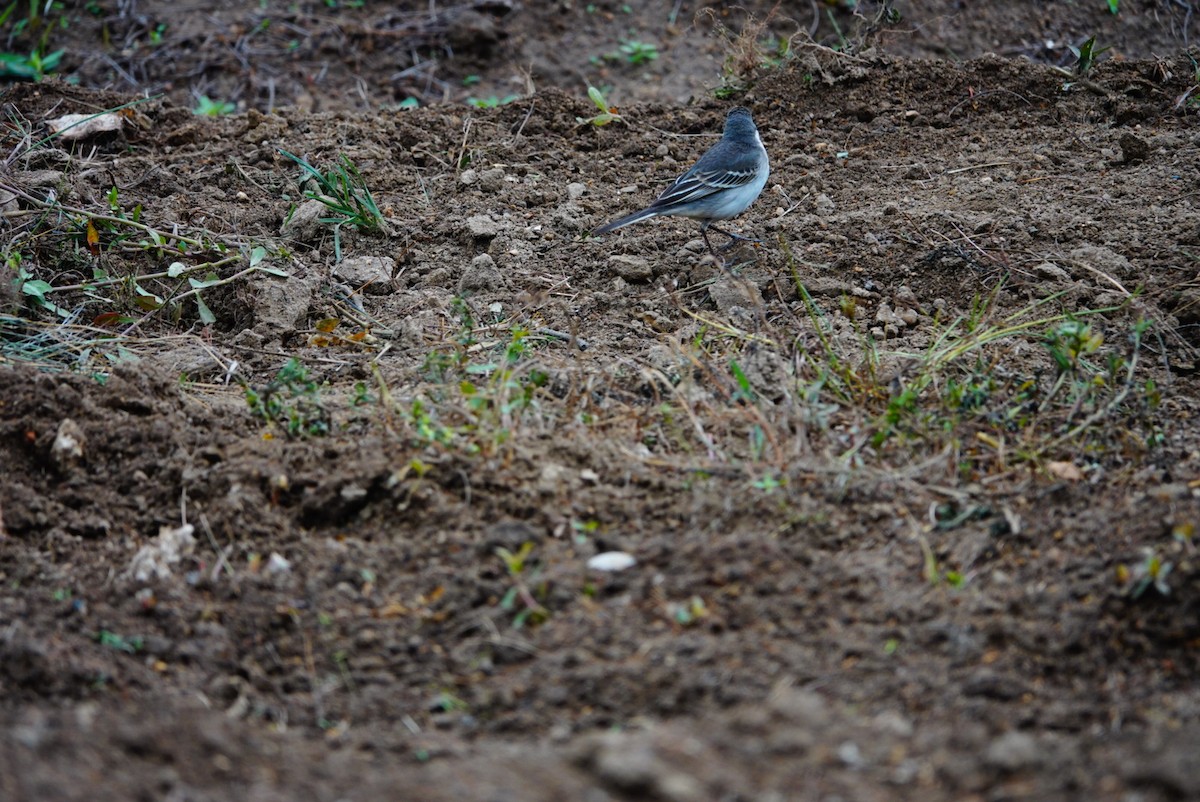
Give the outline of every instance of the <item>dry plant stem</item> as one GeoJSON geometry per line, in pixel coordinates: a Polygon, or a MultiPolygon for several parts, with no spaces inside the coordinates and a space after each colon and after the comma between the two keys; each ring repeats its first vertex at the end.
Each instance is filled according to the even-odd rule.
{"type": "Polygon", "coordinates": [[[43,209],[59,211],[82,216],[91,219],[130,227],[158,237],[165,241],[172,239],[200,248],[207,249],[213,247],[199,239],[177,234],[168,234],[142,223],[123,218],[91,212],[81,209],[39,199],[10,184],[0,181],[0,189],[6,190],[43,209]]]}
{"type": "MultiPolygon", "coordinates": [[[[69,285],[53,286],[46,292],[56,292],[88,289],[124,283],[132,279],[143,281],[152,279],[167,278],[178,278],[199,271],[218,268],[238,261],[243,257],[239,254],[214,262],[204,263],[187,269],[173,276],[167,270],[149,274],[105,279],[69,285]]],[[[219,286],[217,283],[209,286],[219,286]]]]}
{"type": "MultiPolygon", "coordinates": [[[[229,277],[207,285],[202,288],[194,288],[183,293],[165,298],[163,305],[147,313],[129,326],[122,334],[127,335],[136,330],[144,323],[172,303],[176,303],[194,295],[199,295],[202,291],[229,284],[243,277],[259,271],[261,267],[257,266],[248,267],[229,277]]],[[[231,261],[235,261],[241,257],[236,257],[231,261]]]]}
{"type": "Polygon", "coordinates": [[[1138,363],[1138,348],[1135,348],[1127,364],[1125,380],[1122,389],[1102,408],[1098,410],[1074,427],[1034,452],[1040,456],[1044,455],[1076,437],[1110,414],[1116,408],[1123,403],[1133,385],[1134,372],[1138,363]]]}
{"type": "Polygon", "coordinates": [[[710,436],[706,433],[702,424],[688,400],[660,369],[649,367],[641,368],[671,390],[673,395],[677,398],[692,424],[697,436],[707,449],[709,459],[725,462],[727,461],[723,453],[718,449],[710,436]]]}

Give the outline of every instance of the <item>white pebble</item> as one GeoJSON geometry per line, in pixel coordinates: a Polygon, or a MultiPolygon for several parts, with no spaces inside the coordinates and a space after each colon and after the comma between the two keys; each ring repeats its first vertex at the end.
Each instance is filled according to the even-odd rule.
{"type": "Polygon", "coordinates": [[[593,570],[609,572],[621,571],[636,565],[636,559],[628,553],[617,551],[610,551],[595,555],[587,561],[587,567],[593,570]]]}

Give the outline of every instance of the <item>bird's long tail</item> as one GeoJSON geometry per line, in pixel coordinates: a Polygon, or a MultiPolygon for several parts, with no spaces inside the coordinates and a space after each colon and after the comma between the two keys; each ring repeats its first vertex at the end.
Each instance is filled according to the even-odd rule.
{"type": "Polygon", "coordinates": [[[618,219],[596,228],[591,233],[592,236],[599,236],[638,222],[657,216],[660,212],[650,209],[645,209],[618,219]]]}

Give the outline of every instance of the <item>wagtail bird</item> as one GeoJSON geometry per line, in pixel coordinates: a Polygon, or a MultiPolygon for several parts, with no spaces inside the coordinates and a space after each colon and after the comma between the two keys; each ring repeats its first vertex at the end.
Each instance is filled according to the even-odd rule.
{"type": "Polygon", "coordinates": [[[660,216],[681,216],[699,220],[702,237],[711,254],[723,263],[707,238],[709,228],[731,239],[721,250],[726,250],[739,240],[755,242],[759,240],[725,231],[712,224],[716,221],[728,220],[744,212],[760,195],[769,177],[769,159],[749,110],[743,107],[735,107],[728,112],[721,140],[703,155],[694,166],[676,180],[649,207],[594,229],[590,234],[598,236],[641,221],[660,216]]]}

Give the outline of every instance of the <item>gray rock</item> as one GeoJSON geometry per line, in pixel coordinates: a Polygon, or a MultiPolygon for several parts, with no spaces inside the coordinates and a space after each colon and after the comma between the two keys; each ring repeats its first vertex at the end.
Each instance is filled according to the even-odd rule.
{"type": "Polygon", "coordinates": [[[464,271],[458,283],[458,294],[464,294],[474,292],[499,289],[505,286],[505,281],[503,276],[492,257],[486,253],[475,257],[470,264],[464,271]]]}
{"type": "Polygon", "coordinates": [[[500,231],[499,224],[488,215],[475,215],[468,218],[466,222],[466,230],[471,239],[477,240],[482,239],[489,240],[495,238],[500,231]]]}
{"type": "Polygon", "coordinates": [[[1044,262],[1034,267],[1034,272],[1040,277],[1060,281],[1070,281],[1070,274],[1065,270],[1052,262],[1044,262]]]}
{"type": "Polygon", "coordinates": [[[1072,261],[1088,266],[1110,277],[1124,278],[1134,274],[1134,267],[1126,257],[1106,247],[1088,244],[1077,248],[1069,253],[1072,261]]]}
{"type": "Polygon", "coordinates": [[[994,739],[984,752],[984,762],[994,768],[1007,772],[1015,772],[1035,767],[1041,764],[1042,758],[1041,750],[1036,739],[1027,733],[1011,731],[994,739]]]}
{"type": "Polygon", "coordinates": [[[761,307],[764,303],[760,290],[755,284],[746,279],[724,274],[721,278],[709,287],[709,293],[720,312],[727,314],[737,308],[749,310],[761,307]]]}
{"type": "Polygon", "coordinates": [[[505,179],[505,171],[501,168],[492,168],[481,173],[479,177],[479,186],[485,191],[491,193],[497,192],[503,187],[505,179]]]}
{"type": "Polygon", "coordinates": [[[301,243],[311,243],[315,241],[322,235],[325,225],[319,221],[324,216],[327,210],[326,205],[315,199],[311,199],[299,205],[294,211],[291,216],[284,221],[280,230],[281,235],[301,243]]]}
{"type": "Polygon", "coordinates": [[[391,257],[369,256],[348,257],[333,268],[333,274],[356,288],[367,287],[375,294],[392,290],[391,280],[395,267],[395,261],[391,257]]]}
{"type": "Polygon", "coordinates": [[[254,310],[257,321],[255,328],[257,333],[268,339],[282,336],[295,330],[300,320],[306,315],[313,298],[315,281],[298,277],[293,275],[281,278],[272,277],[262,281],[258,286],[253,299],[254,310]]]}
{"type": "Polygon", "coordinates": [[[617,275],[629,282],[645,282],[650,280],[653,276],[652,268],[649,262],[641,257],[626,255],[613,255],[608,258],[609,265],[617,275]]]}

